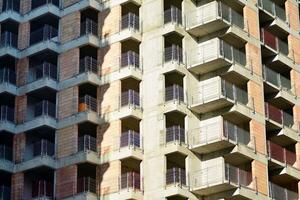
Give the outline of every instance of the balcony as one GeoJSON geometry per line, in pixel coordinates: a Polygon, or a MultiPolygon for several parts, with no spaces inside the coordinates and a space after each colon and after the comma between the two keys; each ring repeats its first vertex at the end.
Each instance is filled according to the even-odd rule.
{"type": "Polygon", "coordinates": [[[267,145],[268,155],[271,160],[273,160],[273,159],[280,162],[281,163],[285,164],[283,165],[288,165],[293,166],[296,162],[296,154],[290,151],[285,148],[281,147],[281,146],[270,141],[268,141],[267,145]]]}
{"type": "Polygon", "coordinates": [[[52,143],[46,140],[43,140],[43,139],[39,141],[34,143],[27,146],[26,147],[24,152],[22,156],[22,161],[24,162],[32,160],[34,160],[34,162],[40,162],[39,159],[41,159],[45,158],[49,160],[53,160],[54,159],[55,145],[52,143]]]}
{"type": "Polygon", "coordinates": [[[97,75],[98,73],[98,63],[97,59],[92,58],[94,57],[87,56],[81,59],[80,60],[79,72],[80,74],[83,73],[92,73],[97,75]]]}
{"type": "Polygon", "coordinates": [[[79,98],[79,103],[78,112],[92,112],[90,111],[98,113],[98,110],[97,99],[95,99],[95,98],[88,95],[86,95],[84,96],[79,98]]]}
{"type": "Polygon", "coordinates": [[[290,114],[282,110],[275,107],[268,103],[265,103],[265,114],[268,121],[269,122],[278,127],[281,128],[285,127],[292,128],[292,127],[294,124],[293,116],[290,114]]]}
{"type": "Polygon", "coordinates": [[[86,35],[92,35],[98,37],[98,24],[92,20],[87,18],[84,22],[81,23],[80,28],[80,32],[81,36],[86,35]]]}
{"type": "Polygon", "coordinates": [[[192,130],[189,135],[190,139],[190,148],[194,151],[201,154],[208,153],[216,151],[237,145],[242,145],[246,146],[250,148],[255,148],[251,141],[251,137],[249,132],[228,121],[224,120],[220,118],[216,118],[210,123],[204,123],[204,125],[201,125],[199,129],[192,130]]]}
{"type": "Polygon", "coordinates": [[[136,14],[132,13],[129,13],[127,14],[123,16],[122,15],[121,24],[121,30],[129,29],[130,30],[135,31],[139,31],[140,27],[139,26],[139,18],[136,14]]]}
{"type": "Polygon", "coordinates": [[[96,194],[97,192],[96,180],[90,177],[82,177],[77,180],[77,194],[85,193],[89,193],[96,194]]]}
{"type": "Polygon", "coordinates": [[[243,170],[231,165],[226,163],[225,165],[217,165],[210,167],[202,169],[192,174],[191,179],[191,184],[192,191],[200,195],[208,195],[217,193],[232,189],[241,187],[251,189],[252,180],[252,176],[251,172],[243,170]]]}
{"type": "Polygon", "coordinates": [[[43,27],[33,31],[33,32],[30,33],[30,45],[34,45],[43,42],[47,42],[52,41],[56,43],[57,42],[58,42],[57,36],[58,38],[58,30],[56,28],[46,24],[43,27]]]}
{"type": "Polygon", "coordinates": [[[139,174],[135,172],[129,172],[122,174],[120,178],[120,182],[119,189],[122,190],[126,190],[141,191],[141,179],[140,174],[139,174]]]}
{"type": "Polygon", "coordinates": [[[282,54],[286,56],[290,53],[289,52],[288,43],[285,42],[276,36],[269,32],[263,28],[261,30],[261,41],[265,46],[266,47],[273,52],[273,54],[281,53],[282,54]]]}
{"type": "Polygon", "coordinates": [[[274,18],[278,18],[283,21],[286,22],[286,14],[285,10],[274,2],[270,0],[258,0],[258,7],[263,10],[269,14],[274,18]]]}
{"type": "Polygon", "coordinates": [[[20,7],[20,2],[11,0],[3,0],[2,11],[3,12],[14,12],[19,13],[20,7]]]}
{"type": "Polygon", "coordinates": [[[178,8],[174,6],[171,6],[171,8],[167,10],[164,11],[164,23],[165,25],[171,23],[171,24],[182,25],[182,11],[178,8]]]}
{"type": "Polygon", "coordinates": [[[125,148],[123,147],[132,148],[141,148],[140,138],[140,134],[134,131],[130,130],[129,131],[122,133],[120,139],[120,148],[125,148]]]}
{"type": "Polygon", "coordinates": [[[183,63],[183,53],[182,48],[178,45],[176,45],[172,44],[172,46],[166,47],[164,53],[164,61],[165,63],[172,62],[179,63],[179,64],[183,63]]]}
{"type": "Polygon", "coordinates": [[[16,95],[17,93],[16,80],[16,76],[15,72],[8,68],[4,68],[0,69],[0,93],[3,92],[7,92],[11,94],[16,95]]]}
{"type": "MultiPolygon", "coordinates": [[[[13,172],[14,168],[12,160],[13,160],[13,152],[12,148],[9,147],[5,145],[0,145],[0,170],[3,170],[9,172],[13,172]]],[[[1,198],[1,192],[0,193],[0,200],[1,198]]],[[[0,189],[1,190],[1,187],[0,189]]]]}
{"type": "Polygon", "coordinates": [[[299,197],[298,193],[291,191],[285,188],[279,186],[271,182],[269,182],[269,195],[272,199],[279,200],[297,200],[299,197]]]}
{"type": "Polygon", "coordinates": [[[117,153],[116,151],[117,155],[116,157],[120,160],[131,158],[139,161],[143,159],[143,153],[141,140],[141,136],[139,133],[132,130],[128,130],[128,131],[121,133],[121,135],[119,139],[119,150],[117,153]]]}
{"type": "Polygon", "coordinates": [[[11,194],[11,188],[3,185],[1,185],[0,188],[0,199],[3,200],[10,200],[11,194]]]}
{"type": "MultiPolygon", "coordinates": [[[[8,31],[1,33],[0,40],[0,49],[5,48],[12,48],[16,50],[17,52],[18,44],[18,36],[15,34],[11,32],[6,32],[8,31]]],[[[18,57],[14,55],[17,53],[15,51],[15,54],[11,55],[16,57],[18,57]]]]}
{"type": "Polygon", "coordinates": [[[78,152],[89,152],[91,151],[96,153],[97,151],[98,153],[97,148],[97,142],[96,138],[93,137],[89,135],[85,135],[81,137],[79,137],[78,142],[78,152]]]}
{"type": "Polygon", "coordinates": [[[179,85],[175,84],[171,86],[170,86],[165,89],[165,100],[166,102],[171,101],[184,102],[184,91],[182,87],[179,85]]]}
{"type": "Polygon", "coordinates": [[[213,111],[230,106],[237,104],[247,106],[248,102],[248,94],[245,90],[241,89],[235,85],[228,82],[222,79],[216,79],[218,80],[213,79],[200,85],[200,91],[193,95],[192,96],[190,105],[192,110],[199,113],[204,113],[213,111]]]}
{"type": "Polygon", "coordinates": [[[246,57],[245,53],[236,48],[222,40],[218,38],[215,38],[208,41],[199,44],[197,48],[191,51],[190,57],[188,58],[189,64],[188,69],[193,72],[197,74],[201,74],[210,72],[221,68],[227,66],[233,65],[237,65],[246,68],[246,57]]]}
{"type": "Polygon", "coordinates": [[[121,98],[121,107],[125,107],[134,108],[134,109],[136,108],[140,108],[140,98],[139,93],[131,89],[127,90],[129,91],[123,92],[122,91],[121,98]]]}
{"type": "Polygon", "coordinates": [[[166,176],[166,185],[169,186],[178,186],[182,187],[187,186],[186,175],[186,174],[185,170],[180,168],[174,167],[170,169],[167,169],[166,176]]]}
{"type": "Polygon", "coordinates": [[[215,32],[216,32],[225,28],[233,25],[241,29],[244,29],[244,20],[243,16],[233,9],[225,4],[221,2],[217,1],[213,1],[204,5],[200,7],[188,14],[187,19],[187,30],[192,34],[198,37],[215,32]]]}
{"type": "Polygon", "coordinates": [[[291,92],[291,82],[290,80],[279,73],[274,71],[266,66],[264,66],[263,69],[263,77],[266,82],[272,85],[274,86],[272,87],[278,88],[280,90],[285,90],[291,92]]]}
{"type": "Polygon", "coordinates": [[[49,200],[53,199],[53,183],[45,181],[46,180],[38,180],[40,181],[33,182],[32,185],[32,199],[38,199],[49,200]]]}
{"type": "Polygon", "coordinates": [[[179,126],[179,125],[176,125],[166,128],[165,137],[164,141],[166,145],[173,143],[174,144],[187,144],[186,137],[186,133],[185,129],[179,126]]]}
{"type": "Polygon", "coordinates": [[[140,68],[140,65],[139,54],[138,54],[133,51],[129,51],[127,52],[122,54],[121,57],[121,69],[127,67],[136,69],[140,68]]]}
{"type": "Polygon", "coordinates": [[[14,109],[11,108],[7,106],[2,105],[1,107],[0,105],[0,130],[4,130],[8,131],[12,133],[15,133],[14,113],[14,109]]]}

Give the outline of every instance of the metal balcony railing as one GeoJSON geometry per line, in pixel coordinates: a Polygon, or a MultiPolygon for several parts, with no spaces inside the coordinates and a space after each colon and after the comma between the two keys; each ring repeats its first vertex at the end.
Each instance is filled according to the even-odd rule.
{"type": "Polygon", "coordinates": [[[81,21],[80,30],[81,35],[93,35],[98,36],[98,26],[97,22],[96,22],[92,20],[87,18],[88,19],[84,19],[86,20],[82,22],[81,21]]]}
{"type": "Polygon", "coordinates": [[[228,82],[224,80],[222,80],[222,95],[236,102],[243,103],[241,104],[247,105],[248,103],[248,93],[244,90],[241,89],[233,84],[228,82]]]}
{"type": "Polygon", "coordinates": [[[182,87],[180,85],[174,84],[174,85],[167,87],[166,86],[165,93],[165,101],[175,101],[175,100],[177,101],[184,102],[184,91],[182,87]]]}
{"type": "Polygon", "coordinates": [[[265,103],[265,112],[266,118],[270,119],[278,123],[283,126],[292,127],[294,123],[293,116],[291,114],[287,113],[284,111],[275,107],[268,103],[265,103]]]}
{"type": "Polygon", "coordinates": [[[167,62],[171,62],[169,61],[181,63],[183,62],[183,53],[182,48],[178,45],[172,44],[174,45],[165,48],[164,55],[164,61],[167,62]]]}
{"type": "Polygon", "coordinates": [[[93,137],[89,135],[85,135],[81,137],[79,137],[78,142],[78,152],[85,151],[90,151],[97,152],[97,142],[96,138],[93,137]]]}
{"type": "Polygon", "coordinates": [[[288,43],[287,43],[280,39],[276,36],[262,28],[261,31],[261,41],[267,46],[278,52],[279,52],[285,55],[288,55],[289,51],[288,47],[288,43]]]}
{"type": "Polygon", "coordinates": [[[55,104],[52,103],[46,100],[44,100],[34,105],[34,115],[33,117],[35,118],[43,116],[46,116],[55,118],[56,116],[56,108],[55,104]]]}
{"type": "Polygon", "coordinates": [[[53,183],[43,180],[39,180],[32,183],[32,198],[37,199],[41,198],[45,198],[52,199],[53,195],[53,183]]]}
{"type": "Polygon", "coordinates": [[[288,90],[286,91],[291,91],[291,82],[290,80],[279,73],[272,70],[266,66],[264,64],[263,69],[263,74],[264,80],[276,86],[281,89],[288,90]]]}
{"type": "Polygon", "coordinates": [[[56,81],[57,79],[57,68],[56,66],[52,64],[47,62],[43,62],[42,64],[32,67],[29,70],[28,76],[27,83],[31,83],[41,79],[45,79],[46,78],[51,79],[56,81]]]}
{"type": "Polygon", "coordinates": [[[58,36],[58,30],[54,27],[51,26],[47,24],[43,26],[43,27],[36,30],[30,33],[30,45],[36,44],[40,42],[43,42],[51,40],[53,38],[58,36]]]}
{"type": "Polygon", "coordinates": [[[0,122],[10,122],[14,123],[14,110],[13,108],[9,108],[8,106],[1,105],[3,106],[0,106],[0,122]]]}
{"type": "Polygon", "coordinates": [[[286,14],[285,9],[281,7],[274,2],[270,0],[258,0],[258,5],[261,9],[265,10],[271,14],[275,17],[280,19],[284,21],[286,21],[286,14]]]}
{"type": "Polygon", "coordinates": [[[119,189],[122,190],[127,190],[131,189],[136,190],[141,190],[141,178],[139,173],[133,172],[129,172],[122,174],[119,181],[119,189]]]}
{"type": "Polygon", "coordinates": [[[182,11],[178,8],[174,6],[171,6],[171,8],[167,10],[164,11],[164,24],[171,23],[175,24],[182,25],[182,11]]]}
{"type": "Polygon", "coordinates": [[[6,83],[7,85],[8,83],[14,85],[16,84],[16,75],[14,71],[8,68],[4,68],[0,69],[0,84],[6,83]]]}
{"type": "Polygon", "coordinates": [[[25,147],[25,151],[24,151],[22,156],[22,160],[25,161],[31,160],[37,157],[54,157],[55,147],[56,146],[52,143],[46,140],[43,139],[39,141],[29,145],[25,147]]]}
{"type": "Polygon", "coordinates": [[[11,11],[19,12],[20,8],[20,1],[18,0],[3,0],[2,11],[2,12],[11,11]]]}
{"type": "Polygon", "coordinates": [[[13,153],[12,148],[9,147],[5,145],[0,145],[0,160],[3,160],[12,161],[13,153]]]}
{"type": "Polygon", "coordinates": [[[4,185],[1,185],[0,188],[0,199],[3,200],[10,200],[11,194],[11,188],[4,185]]]}
{"type": "Polygon", "coordinates": [[[298,200],[298,193],[291,191],[285,188],[279,186],[271,182],[269,182],[269,195],[272,199],[279,200],[298,200]]]}
{"type": "Polygon", "coordinates": [[[178,125],[173,125],[175,126],[168,127],[166,130],[166,141],[165,141],[166,143],[177,142],[185,144],[186,142],[186,134],[185,129],[181,127],[178,125]]]}
{"type": "Polygon", "coordinates": [[[2,33],[1,32],[0,41],[0,48],[4,48],[8,47],[17,48],[18,46],[18,36],[16,34],[6,31],[2,33]]]}
{"type": "Polygon", "coordinates": [[[32,9],[34,9],[40,7],[44,5],[48,5],[51,4],[56,6],[59,7],[59,0],[32,0],[31,4],[33,5],[31,5],[32,9]]]}
{"type": "Polygon", "coordinates": [[[274,143],[270,141],[267,142],[268,148],[268,155],[269,157],[285,164],[293,166],[295,164],[296,160],[296,155],[295,153],[290,151],[285,148],[281,147],[281,146],[274,143]]]}
{"type": "Polygon", "coordinates": [[[125,91],[127,92],[122,92],[121,97],[121,107],[128,106],[140,107],[140,100],[139,93],[135,91],[130,89],[131,90],[125,91]]]}
{"type": "MultiPolygon", "coordinates": [[[[220,55],[225,56],[223,57],[229,60],[242,66],[246,66],[246,56],[244,52],[240,51],[240,50],[235,48],[231,45],[222,40],[220,40],[220,55]]],[[[205,49],[202,50],[205,51],[205,49]]]]}
{"type": "Polygon", "coordinates": [[[129,131],[122,133],[120,139],[120,148],[126,147],[139,148],[141,147],[140,134],[132,130],[129,130],[129,131]]]}
{"type": "Polygon", "coordinates": [[[138,54],[133,51],[129,51],[127,52],[122,54],[121,57],[121,67],[129,67],[140,68],[140,65],[139,54],[138,54]]]}
{"type": "Polygon", "coordinates": [[[186,174],[185,170],[177,167],[174,167],[170,169],[167,169],[166,176],[166,185],[175,185],[186,186],[187,184],[186,178],[186,174]]]}
{"type": "Polygon", "coordinates": [[[229,183],[234,184],[238,187],[242,186],[243,187],[249,187],[252,182],[252,173],[238,168],[226,163],[225,166],[220,164],[200,170],[196,172],[192,175],[192,187],[195,188],[208,187],[212,187],[212,185],[219,184],[229,183]]]}
{"type": "Polygon", "coordinates": [[[80,112],[84,112],[89,111],[98,112],[97,99],[89,95],[85,95],[85,96],[79,98],[79,104],[78,111],[80,112]]]}
{"type": "Polygon", "coordinates": [[[98,63],[97,59],[94,58],[89,56],[87,56],[81,59],[80,60],[79,73],[83,73],[90,72],[96,74],[98,73],[98,63]]]}
{"type": "Polygon", "coordinates": [[[85,193],[87,192],[96,194],[97,190],[96,180],[90,177],[82,177],[77,180],[77,193],[85,193]]]}
{"type": "Polygon", "coordinates": [[[121,24],[121,30],[127,29],[131,29],[135,31],[138,31],[140,29],[139,24],[139,18],[136,14],[132,13],[129,13],[127,14],[123,16],[122,15],[121,24]]]}

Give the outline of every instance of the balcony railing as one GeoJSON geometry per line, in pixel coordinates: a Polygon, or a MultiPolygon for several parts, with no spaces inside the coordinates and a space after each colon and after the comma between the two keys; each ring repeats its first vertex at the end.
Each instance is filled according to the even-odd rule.
{"type": "Polygon", "coordinates": [[[1,33],[0,40],[0,48],[4,48],[8,47],[17,48],[18,46],[18,36],[16,34],[9,32],[6,31],[6,32],[1,33]]]}
{"type": "MultiPolygon", "coordinates": [[[[55,118],[56,116],[56,108],[55,104],[52,103],[46,100],[44,100],[38,103],[33,106],[34,111],[33,112],[33,118],[42,117],[40,116],[46,117],[44,116],[55,118]]],[[[29,119],[30,121],[30,118],[29,119]]]]}
{"type": "Polygon", "coordinates": [[[171,8],[167,10],[164,11],[164,24],[170,23],[182,25],[182,11],[178,8],[174,6],[171,6],[171,8]]]}
{"type": "Polygon", "coordinates": [[[192,186],[193,188],[197,188],[212,187],[212,185],[219,184],[230,183],[235,185],[238,187],[242,186],[243,187],[249,187],[252,182],[252,176],[251,172],[246,171],[233,166],[229,164],[225,164],[225,166],[220,164],[221,165],[217,165],[203,169],[199,171],[198,171],[192,175],[192,186]]]}
{"type": "Polygon", "coordinates": [[[169,185],[176,185],[185,186],[187,185],[186,178],[186,174],[185,170],[180,168],[174,167],[170,169],[167,169],[166,178],[166,184],[169,185]]]}
{"type": "Polygon", "coordinates": [[[248,101],[248,95],[246,91],[241,89],[238,87],[224,80],[222,80],[222,95],[230,99],[243,104],[246,105],[247,105],[248,101]]]}
{"type": "Polygon", "coordinates": [[[127,106],[140,107],[140,100],[139,93],[135,91],[130,89],[131,90],[125,91],[127,92],[122,92],[121,97],[121,107],[127,106]]]}
{"type": "Polygon", "coordinates": [[[4,145],[0,145],[0,160],[3,160],[12,161],[13,154],[12,153],[12,148],[9,147],[4,145]]]}
{"type": "Polygon", "coordinates": [[[41,42],[43,42],[51,40],[53,38],[58,36],[58,30],[55,28],[47,24],[43,26],[43,27],[36,30],[30,33],[30,44],[32,45],[41,42]]]}
{"type": "Polygon", "coordinates": [[[41,64],[30,68],[28,75],[28,79],[27,83],[35,82],[36,81],[41,79],[45,79],[46,78],[51,79],[56,81],[57,79],[57,67],[51,63],[45,62],[41,64]]]}
{"type": "Polygon", "coordinates": [[[269,195],[272,199],[279,200],[297,200],[299,197],[298,193],[291,191],[285,188],[279,186],[271,182],[269,182],[269,195]]]}
{"type": "Polygon", "coordinates": [[[91,96],[87,95],[84,96],[79,98],[79,104],[78,111],[80,112],[84,112],[89,111],[98,112],[97,99],[91,96]]]}
{"type": "Polygon", "coordinates": [[[97,190],[96,180],[90,177],[82,177],[77,180],[77,193],[84,193],[88,192],[96,194],[97,190]]]}
{"type": "Polygon", "coordinates": [[[3,0],[2,11],[3,12],[8,11],[12,11],[19,12],[20,8],[20,1],[18,0],[3,0]]]}
{"type": "Polygon", "coordinates": [[[266,81],[276,86],[281,89],[283,89],[289,91],[291,90],[291,82],[290,80],[279,73],[274,71],[269,68],[265,66],[263,67],[264,71],[263,75],[265,80],[266,81]]]}
{"type": "Polygon", "coordinates": [[[139,148],[141,147],[140,136],[140,134],[132,130],[129,130],[129,131],[122,133],[120,139],[120,148],[126,147],[139,148]]]}
{"type": "Polygon", "coordinates": [[[131,29],[135,31],[138,31],[140,27],[139,26],[139,18],[136,14],[130,13],[127,14],[123,16],[122,15],[121,26],[121,30],[127,29],[131,29]]]}
{"type": "Polygon", "coordinates": [[[164,61],[167,62],[171,62],[169,61],[181,63],[183,62],[183,53],[182,48],[178,45],[176,45],[172,44],[174,45],[165,48],[164,55],[164,61]]]}
{"type": "Polygon", "coordinates": [[[121,57],[121,67],[129,67],[140,68],[140,65],[139,54],[138,54],[133,51],[129,51],[127,52],[122,54],[121,57]]]}
{"type": "Polygon", "coordinates": [[[16,75],[14,71],[8,68],[4,68],[0,69],[0,84],[4,84],[3,83],[15,85],[16,83],[16,75]]]}
{"type": "Polygon", "coordinates": [[[81,35],[93,35],[98,36],[98,26],[97,22],[95,22],[92,20],[87,18],[85,21],[81,22],[81,26],[80,26],[81,31],[81,35]]]}
{"type": "Polygon", "coordinates": [[[0,188],[0,199],[3,200],[10,200],[11,194],[11,188],[3,185],[1,185],[0,188]]]}
{"type": "Polygon", "coordinates": [[[37,199],[41,198],[45,198],[52,199],[53,195],[53,183],[45,181],[46,180],[38,180],[40,181],[33,182],[32,185],[32,198],[37,199]]]}
{"type": "Polygon", "coordinates": [[[141,179],[140,174],[139,174],[135,172],[128,172],[123,174],[122,174],[120,178],[119,189],[122,190],[127,190],[131,189],[136,190],[141,190],[141,179]]]}
{"type": "Polygon", "coordinates": [[[177,142],[179,143],[186,144],[186,133],[185,129],[179,126],[179,125],[176,125],[166,128],[166,132],[165,141],[167,143],[173,143],[177,142]]]}
{"type": "Polygon", "coordinates": [[[31,5],[32,9],[34,9],[42,6],[51,4],[57,6],[58,8],[59,4],[59,0],[32,0],[32,4],[31,2],[32,6],[31,5]]]}
{"type": "Polygon", "coordinates": [[[26,145],[25,152],[24,150],[22,157],[24,162],[25,161],[32,160],[33,158],[40,157],[54,157],[55,147],[56,146],[52,143],[44,139],[29,145],[27,147],[26,145]]]}
{"type": "Polygon", "coordinates": [[[279,18],[284,21],[286,21],[286,14],[285,9],[281,7],[274,2],[270,0],[258,0],[258,6],[263,9],[265,10],[274,16],[279,18]]]}
{"type": "Polygon", "coordinates": [[[1,107],[0,105],[0,122],[10,122],[14,123],[14,109],[10,108],[7,106],[2,105],[1,107]]]}
{"type": "Polygon", "coordinates": [[[293,166],[295,164],[296,160],[296,154],[282,147],[281,146],[271,142],[272,141],[268,141],[267,146],[268,144],[268,153],[269,157],[285,164],[293,166]]]}
{"type": "Polygon", "coordinates": [[[175,84],[171,86],[170,86],[165,89],[165,101],[178,101],[183,102],[184,100],[184,92],[183,88],[179,85],[175,84]]]}
{"type": "Polygon", "coordinates": [[[267,46],[278,52],[279,52],[285,55],[288,55],[289,51],[288,47],[288,43],[287,43],[280,39],[276,36],[262,28],[261,31],[261,41],[267,46]]]}
{"type": "Polygon", "coordinates": [[[294,123],[293,118],[293,116],[291,114],[287,113],[284,111],[275,107],[268,103],[265,103],[265,114],[267,118],[272,120],[278,123],[283,126],[292,127],[294,123]]]}
{"type": "Polygon", "coordinates": [[[97,152],[97,142],[96,138],[93,137],[89,135],[85,135],[81,137],[78,140],[78,150],[79,152],[84,151],[90,151],[97,152]]]}
{"type": "Polygon", "coordinates": [[[79,73],[84,73],[89,72],[97,74],[98,72],[98,63],[97,59],[94,58],[89,56],[87,56],[85,57],[81,59],[80,58],[80,62],[79,73]]]}

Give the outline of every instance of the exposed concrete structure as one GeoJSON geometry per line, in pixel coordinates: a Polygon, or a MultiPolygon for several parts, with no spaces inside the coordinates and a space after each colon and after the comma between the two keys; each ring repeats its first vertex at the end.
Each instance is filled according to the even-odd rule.
{"type": "Polygon", "coordinates": [[[58,199],[75,200],[91,199],[118,200],[174,200],[265,199],[290,200],[299,199],[300,177],[300,52],[300,37],[299,2],[292,0],[194,0],[0,0],[0,200],[58,199]]]}

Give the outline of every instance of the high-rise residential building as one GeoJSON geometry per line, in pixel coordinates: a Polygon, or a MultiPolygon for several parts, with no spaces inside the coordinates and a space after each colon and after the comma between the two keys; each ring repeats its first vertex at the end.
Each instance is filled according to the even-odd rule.
{"type": "Polygon", "coordinates": [[[299,2],[295,0],[0,0],[0,200],[212,200],[272,200],[298,200],[300,187],[300,33],[299,2]]]}

